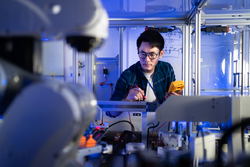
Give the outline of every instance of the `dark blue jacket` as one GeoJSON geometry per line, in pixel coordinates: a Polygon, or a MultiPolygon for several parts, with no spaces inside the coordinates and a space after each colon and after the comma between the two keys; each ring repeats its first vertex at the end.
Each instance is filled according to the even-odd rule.
{"type": "MultiPolygon", "coordinates": [[[[142,89],[143,90],[144,90],[146,96],[147,79],[144,75],[139,60],[138,62],[134,64],[124,71],[119,78],[116,84],[115,90],[110,100],[115,101],[119,101],[124,100],[131,86],[136,85],[142,89]]],[[[160,104],[162,103],[172,81],[175,81],[175,76],[173,68],[169,63],[161,61],[158,61],[158,62],[155,69],[153,79],[153,85],[156,95],[157,100],[160,104]]]]}

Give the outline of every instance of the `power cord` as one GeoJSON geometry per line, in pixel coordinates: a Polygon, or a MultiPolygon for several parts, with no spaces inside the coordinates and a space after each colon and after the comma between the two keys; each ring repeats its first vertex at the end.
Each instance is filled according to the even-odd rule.
{"type": "Polygon", "coordinates": [[[149,131],[150,129],[155,128],[160,125],[159,124],[159,122],[160,124],[159,120],[158,123],[154,126],[149,127],[147,130],[147,147],[148,149],[148,145],[149,131]]]}
{"type": "Polygon", "coordinates": [[[111,88],[111,95],[109,101],[111,99],[113,92],[113,83],[106,83],[107,81],[107,76],[106,76],[108,73],[108,69],[105,68],[105,66],[103,66],[103,72],[105,80],[106,81],[100,82],[100,86],[107,85],[109,85],[111,88]]]}
{"type": "Polygon", "coordinates": [[[123,120],[116,122],[110,125],[105,131],[106,131],[113,126],[119,123],[126,122],[130,124],[131,126],[131,131],[134,132],[135,130],[134,125],[130,122],[126,120],[123,120]]]}
{"type": "MultiPolygon", "coordinates": [[[[240,130],[244,130],[250,123],[250,118],[246,118],[248,119],[243,119],[241,122],[237,123],[230,128],[223,136],[219,142],[218,148],[217,161],[217,167],[221,167],[223,166],[221,161],[222,161],[221,157],[222,153],[222,148],[223,144],[227,142],[227,138],[236,130],[240,128],[242,129],[240,130]]],[[[243,151],[244,149],[244,133],[241,132],[242,146],[243,151]]]]}

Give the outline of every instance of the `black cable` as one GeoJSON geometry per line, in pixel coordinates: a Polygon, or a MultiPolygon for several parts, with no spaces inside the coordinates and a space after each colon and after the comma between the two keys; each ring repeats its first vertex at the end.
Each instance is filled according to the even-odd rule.
{"type": "MultiPolygon", "coordinates": [[[[151,124],[154,126],[156,125],[152,122],[151,122],[147,124],[147,126],[151,124]]],[[[154,129],[153,130],[154,132],[154,129]]]]}
{"type": "Polygon", "coordinates": [[[151,124],[153,124],[153,126],[155,126],[153,122],[149,123],[148,122],[147,126],[151,124]]]}
{"type": "MultiPolygon", "coordinates": [[[[148,125],[153,124],[153,126],[155,126],[154,123],[152,122],[150,123],[148,123],[147,126],[150,126],[148,125]]],[[[154,127],[153,130],[154,132],[154,127]]]]}
{"type": "Polygon", "coordinates": [[[149,127],[147,130],[147,134],[149,134],[149,129],[154,128],[155,128],[160,125],[158,124],[160,123],[159,121],[155,126],[149,127]]]}
{"type": "Polygon", "coordinates": [[[151,124],[153,124],[154,127],[154,123],[152,122],[150,123],[148,123],[147,126],[151,124]]]}
{"type": "Polygon", "coordinates": [[[172,126],[172,122],[168,122],[168,132],[170,132],[170,126],[172,126]]]}
{"type": "MultiPolygon", "coordinates": [[[[240,128],[242,128],[241,131],[242,133],[242,129],[245,129],[247,125],[248,126],[250,123],[250,118],[246,118],[248,119],[243,119],[241,122],[234,125],[225,133],[219,142],[218,148],[217,161],[217,167],[222,167],[221,156],[222,152],[222,148],[223,144],[227,141],[227,139],[231,133],[232,133],[236,130],[240,128]]],[[[240,134],[242,135],[242,139],[244,143],[244,133],[240,134]]],[[[242,142],[242,147],[244,147],[243,143],[242,142]]]]}
{"type": "Polygon", "coordinates": [[[126,120],[122,120],[117,122],[116,122],[110,125],[105,131],[106,131],[111,127],[117,124],[122,122],[126,122],[130,124],[131,126],[131,131],[134,132],[135,130],[134,125],[130,122],[126,120]]]}
{"type": "Polygon", "coordinates": [[[119,141],[123,141],[125,137],[130,135],[130,139],[128,139],[132,141],[134,136],[134,133],[130,131],[126,130],[125,131],[124,130],[120,136],[119,141]]]}
{"type": "Polygon", "coordinates": [[[127,159],[126,154],[124,155],[120,150],[121,147],[124,146],[128,143],[133,141],[134,137],[134,133],[130,131],[126,130],[122,132],[120,136],[119,140],[117,144],[113,146],[113,153],[111,154],[104,154],[106,160],[105,164],[102,164],[102,166],[107,167],[114,166],[114,162],[116,163],[117,158],[118,158],[122,155],[124,159],[123,166],[126,167],[127,165],[127,159]]]}
{"type": "Polygon", "coordinates": [[[119,151],[120,149],[125,147],[127,143],[132,142],[134,139],[134,133],[130,131],[126,130],[124,131],[123,131],[119,138],[119,140],[116,146],[113,147],[113,152],[115,153],[119,153],[119,151]]]}
{"type": "Polygon", "coordinates": [[[97,141],[95,142],[99,143],[103,136],[106,134],[105,131],[96,129],[95,128],[92,132],[93,138],[97,141]]]}
{"type": "Polygon", "coordinates": [[[91,134],[95,133],[95,132],[100,130],[97,129],[93,129],[95,130],[92,130],[91,134]]]}
{"type": "Polygon", "coordinates": [[[147,131],[147,149],[148,147],[148,143],[149,133],[149,129],[153,128],[157,128],[155,127],[159,126],[159,122],[160,124],[159,120],[158,123],[154,126],[148,128],[147,131]]]}

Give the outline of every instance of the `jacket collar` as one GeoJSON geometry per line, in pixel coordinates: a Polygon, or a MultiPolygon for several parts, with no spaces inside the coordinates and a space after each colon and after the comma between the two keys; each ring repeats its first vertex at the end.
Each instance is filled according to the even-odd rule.
{"type": "MultiPolygon", "coordinates": [[[[140,61],[138,61],[137,64],[138,64],[137,68],[139,72],[139,74],[142,78],[145,77],[141,66],[140,61]]],[[[157,73],[161,73],[161,72],[159,67],[161,62],[160,59],[155,67],[154,74],[155,76],[157,73]]]]}

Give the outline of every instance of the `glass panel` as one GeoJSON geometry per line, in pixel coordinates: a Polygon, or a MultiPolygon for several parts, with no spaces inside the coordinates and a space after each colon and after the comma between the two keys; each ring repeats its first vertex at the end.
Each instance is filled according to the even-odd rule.
{"type": "Polygon", "coordinates": [[[233,62],[234,40],[234,34],[226,33],[210,33],[202,32],[201,35],[201,56],[202,60],[201,65],[201,89],[204,90],[216,90],[214,89],[225,90],[232,89],[233,85],[233,65],[232,67],[233,62]]]}
{"type": "Polygon", "coordinates": [[[187,11],[191,10],[194,5],[194,0],[147,0],[102,0],[102,3],[105,9],[109,12],[170,12],[187,11]]]}
{"type": "Polygon", "coordinates": [[[183,80],[182,74],[183,54],[183,46],[182,48],[183,40],[183,36],[182,31],[179,27],[175,27],[177,28],[171,32],[163,33],[162,34],[165,40],[164,53],[164,54],[160,60],[168,62],[172,65],[175,73],[176,78],[177,82],[179,80],[183,80]]]}
{"type": "MultiPolygon", "coordinates": [[[[176,13],[176,16],[178,16],[178,12],[188,11],[188,12],[196,5],[199,0],[135,0],[137,1],[131,0],[101,0],[102,3],[104,7],[107,11],[108,13],[113,12],[125,12],[124,14],[131,12],[172,12],[176,13]]],[[[247,14],[247,12],[243,10],[250,9],[250,1],[248,0],[209,0],[203,5],[202,9],[205,14],[214,14],[215,12],[219,12],[221,13],[226,12],[243,11],[247,14]]],[[[154,17],[154,15],[151,16],[154,17]]]]}
{"type": "MultiPolygon", "coordinates": [[[[242,34],[239,29],[233,29],[233,33],[211,33],[201,32],[201,56],[202,60],[201,65],[201,95],[240,95],[241,80],[242,74],[241,76],[242,49],[242,45],[246,45],[245,47],[249,45],[249,42],[242,43],[243,39],[242,34]]],[[[249,76],[248,77],[249,65],[249,58],[245,52],[246,56],[242,59],[244,59],[243,64],[246,74],[243,79],[244,81],[244,90],[243,94],[246,95],[248,94],[249,76]]],[[[244,37],[249,39],[249,33],[244,37]]]]}
{"type": "Polygon", "coordinates": [[[103,46],[102,46],[94,51],[94,55],[97,57],[107,57],[105,58],[109,57],[113,57],[112,58],[116,57],[119,53],[119,32],[117,28],[109,28],[109,35],[103,46]]]}
{"type": "MultiPolygon", "coordinates": [[[[171,0],[146,0],[146,2],[145,11],[162,12],[171,12],[182,11],[186,11],[184,6],[185,5],[185,1],[183,5],[183,0],[180,1],[180,0],[175,1],[171,0]]],[[[188,4],[189,8],[190,9],[191,4],[188,4]]]]}
{"type": "Polygon", "coordinates": [[[209,14],[212,10],[217,10],[228,11],[237,10],[246,9],[250,9],[250,1],[248,0],[209,0],[206,2],[208,3],[204,5],[202,9],[204,13],[209,14]],[[209,11],[210,9],[211,11],[209,11]]]}

